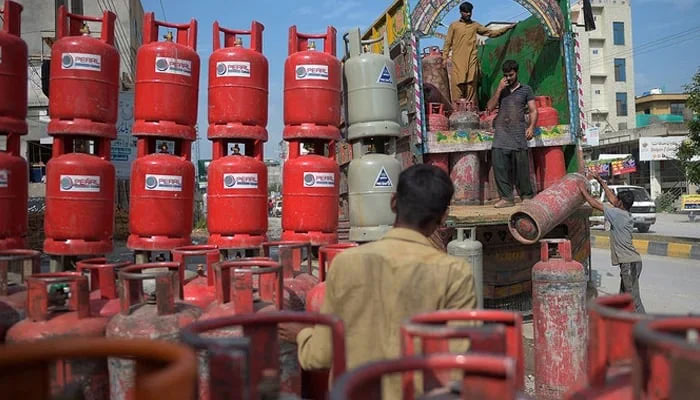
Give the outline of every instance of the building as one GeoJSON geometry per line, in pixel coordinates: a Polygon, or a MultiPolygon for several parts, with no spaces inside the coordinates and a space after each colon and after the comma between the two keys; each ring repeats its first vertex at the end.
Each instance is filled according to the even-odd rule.
{"type": "Polygon", "coordinates": [[[631,4],[631,0],[591,0],[596,29],[586,33],[584,29],[584,20],[581,0],[572,6],[571,14],[580,47],[580,59],[582,71],[582,85],[586,125],[599,127],[601,132],[612,132],[635,128],[636,117],[634,98],[635,94],[631,4]]]}
{"type": "MultiPolygon", "coordinates": [[[[140,0],[123,0],[119,1],[99,0],[16,0],[23,6],[21,35],[28,47],[28,121],[29,133],[22,138],[21,153],[27,160],[31,167],[39,168],[47,162],[51,155],[52,138],[47,135],[46,129],[49,121],[48,110],[49,99],[44,93],[43,88],[48,82],[47,76],[51,54],[51,47],[55,40],[57,9],[64,4],[70,13],[99,16],[106,10],[114,12],[117,17],[115,29],[115,43],[120,55],[120,73],[122,89],[130,89],[133,85],[135,69],[136,52],[141,42],[143,18],[144,11],[140,0]]],[[[93,34],[100,34],[97,22],[88,24],[93,34]]],[[[41,195],[30,189],[30,195],[41,195]]],[[[40,175],[32,174],[36,179],[40,175]]]]}
{"type": "Polygon", "coordinates": [[[601,154],[630,154],[635,158],[637,171],[623,176],[622,179],[625,183],[645,187],[653,199],[666,192],[670,192],[675,196],[695,192],[696,188],[686,182],[684,170],[679,161],[674,159],[675,150],[680,142],[686,138],[689,132],[686,121],[693,116],[685,107],[688,94],[665,94],[659,90],[654,90],[636,98],[636,128],[601,133],[598,146],[584,147],[584,152],[587,159],[596,161],[601,154]]]}

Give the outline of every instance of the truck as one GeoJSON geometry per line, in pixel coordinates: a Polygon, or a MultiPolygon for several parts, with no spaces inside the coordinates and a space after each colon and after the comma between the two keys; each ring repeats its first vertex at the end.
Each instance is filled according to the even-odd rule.
{"type": "MultiPolygon", "coordinates": [[[[413,164],[443,159],[444,169],[450,157],[467,152],[478,152],[482,171],[480,181],[481,201],[476,205],[455,204],[451,206],[446,226],[440,229],[436,242],[442,247],[454,237],[455,229],[476,227],[476,238],[483,244],[483,286],[485,307],[528,312],[531,308],[531,268],[539,260],[540,244],[525,245],[515,240],[508,230],[509,219],[515,208],[497,209],[493,207],[493,178],[489,179],[489,153],[494,133],[482,128],[469,131],[430,130],[427,123],[426,98],[422,62],[425,55],[420,41],[444,37],[441,31],[453,21],[444,21],[448,12],[459,5],[459,0],[419,0],[412,8],[407,0],[396,0],[363,32],[363,40],[377,39],[385,34],[396,69],[394,73],[398,88],[400,111],[401,136],[397,141],[395,152],[404,169],[413,164]]],[[[563,150],[566,172],[580,172],[583,167],[580,153],[579,140],[582,134],[575,63],[575,36],[569,16],[569,0],[516,0],[532,14],[505,35],[485,40],[478,50],[481,66],[478,102],[482,111],[502,76],[501,66],[504,59],[514,59],[520,64],[519,81],[532,86],[536,96],[550,96],[558,117],[558,124],[539,127],[529,145],[533,149],[558,146],[563,150]]],[[[580,262],[590,271],[590,207],[581,206],[545,237],[567,238],[571,241],[575,259],[580,262]]],[[[348,228],[348,190],[346,182],[347,167],[352,158],[352,146],[341,141],[337,149],[337,159],[341,167],[340,226],[339,233],[341,241],[348,228]]],[[[372,44],[374,52],[383,52],[383,41],[379,40],[372,44]]]]}

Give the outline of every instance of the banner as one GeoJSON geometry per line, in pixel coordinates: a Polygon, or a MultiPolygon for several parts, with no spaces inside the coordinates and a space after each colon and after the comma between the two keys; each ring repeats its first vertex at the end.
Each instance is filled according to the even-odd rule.
{"type": "Polygon", "coordinates": [[[588,161],[586,164],[587,171],[595,173],[602,177],[610,176],[610,160],[595,160],[591,161],[588,161]]]}
{"type": "Polygon", "coordinates": [[[620,159],[611,161],[612,175],[619,175],[623,174],[636,172],[637,169],[635,159],[631,155],[623,159],[620,159]]]}
{"type": "Polygon", "coordinates": [[[684,136],[668,136],[664,137],[639,137],[639,157],[640,161],[672,160],[677,158],[677,153],[679,145],[688,137],[684,136]]]}
{"type": "Polygon", "coordinates": [[[121,91],[119,94],[119,106],[116,126],[117,132],[117,138],[111,142],[111,161],[115,167],[116,177],[120,179],[130,179],[131,167],[131,163],[136,157],[136,145],[137,139],[131,135],[132,126],[134,121],[133,113],[134,95],[134,91],[121,91]]]}
{"type": "Polygon", "coordinates": [[[584,138],[584,143],[589,146],[598,146],[599,144],[599,127],[589,127],[585,129],[584,138]]]}

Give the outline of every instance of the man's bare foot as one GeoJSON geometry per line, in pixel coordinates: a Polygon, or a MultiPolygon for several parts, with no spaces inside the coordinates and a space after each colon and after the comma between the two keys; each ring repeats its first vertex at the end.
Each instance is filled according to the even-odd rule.
{"type": "Polygon", "coordinates": [[[514,202],[511,200],[506,200],[502,199],[495,203],[494,206],[496,208],[505,208],[512,207],[514,206],[514,202]]]}

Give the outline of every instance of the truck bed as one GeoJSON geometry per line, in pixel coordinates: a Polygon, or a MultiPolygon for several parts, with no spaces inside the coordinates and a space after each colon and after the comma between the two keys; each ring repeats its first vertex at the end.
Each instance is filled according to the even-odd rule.
{"type": "Polygon", "coordinates": [[[514,207],[497,209],[490,205],[454,205],[450,207],[447,223],[450,226],[470,226],[507,224],[511,214],[519,208],[519,204],[514,207]]]}

